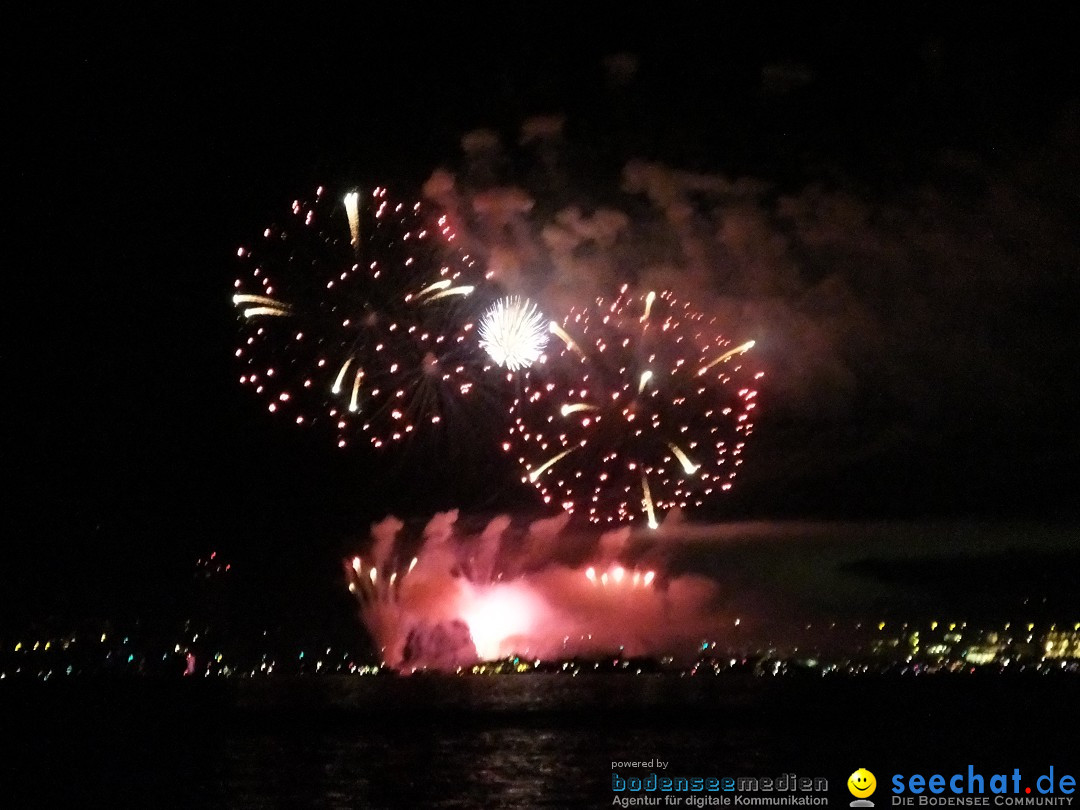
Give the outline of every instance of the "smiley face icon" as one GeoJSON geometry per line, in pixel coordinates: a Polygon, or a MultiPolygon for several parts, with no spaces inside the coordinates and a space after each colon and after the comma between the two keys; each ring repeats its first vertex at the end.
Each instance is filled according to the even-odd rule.
{"type": "Polygon", "coordinates": [[[862,799],[866,798],[873,794],[876,788],[876,778],[872,773],[864,768],[860,768],[852,773],[847,782],[848,788],[851,794],[857,798],[862,799]]]}

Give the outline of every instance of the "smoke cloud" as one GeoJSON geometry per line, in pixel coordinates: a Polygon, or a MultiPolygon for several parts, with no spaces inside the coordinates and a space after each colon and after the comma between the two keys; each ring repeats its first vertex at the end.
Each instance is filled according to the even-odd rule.
{"type": "Polygon", "coordinates": [[[346,579],[360,606],[360,614],[385,663],[400,670],[433,669],[448,670],[514,654],[535,658],[606,654],[630,656],[684,653],[716,626],[717,588],[710,579],[694,574],[665,576],[656,543],[633,543],[629,528],[590,537],[570,529],[564,516],[538,520],[521,528],[502,515],[475,529],[463,525],[456,510],[437,514],[418,530],[391,516],[372,526],[368,555],[345,560],[346,579]]]}
{"type": "MultiPolygon", "coordinates": [[[[923,166],[921,175],[891,184],[866,184],[830,165],[800,183],[683,169],[660,161],[627,157],[614,172],[590,161],[596,149],[566,135],[567,122],[556,116],[526,120],[514,146],[471,147],[460,169],[438,169],[424,192],[454,212],[460,230],[507,292],[529,296],[553,314],[629,285],[640,290],[665,289],[714,316],[732,341],[756,340],[755,360],[764,370],[763,415],[791,428],[769,462],[804,478],[824,461],[840,468],[854,459],[916,454],[920,445],[946,445],[973,431],[961,413],[975,411],[987,422],[1007,424],[1015,413],[1039,410],[1040,390],[1076,376],[1045,343],[1046,333],[1076,332],[1052,301],[1072,297],[1080,252],[1055,167],[1063,160],[1058,149],[993,163],[969,153],[943,150],[923,166]]],[[[631,62],[621,58],[607,67],[617,75],[631,75],[631,62]]]]}

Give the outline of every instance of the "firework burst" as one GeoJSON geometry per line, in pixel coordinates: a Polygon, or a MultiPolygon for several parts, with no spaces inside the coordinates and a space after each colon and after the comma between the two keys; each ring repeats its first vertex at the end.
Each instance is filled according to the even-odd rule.
{"type": "Polygon", "coordinates": [[[480,345],[498,366],[505,366],[510,372],[529,367],[540,357],[546,347],[549,335],[548,322],[536,306],[527,300],[514,296],[497,300],[484,315],[479,324],[480,345]]]}
{"type": "Polygon", "coordinates": [[[514,455],[524,470],[523,480],[536,486],[544,500],[598,524],[616,524],[644,518],[653,529],[664,511],[698,505],[713,493],[730,489],[740,467],[746,439],[752,432],[757,393],[753,383],[763,375],[746,369],[744,355],[754,346],[752,341],[736,345],[718,333],[715,323],[666,292],[632,296],[624,287],[613,300],[598,299],[592,309],[574,308],[561,324],[551,323],[551,333],[558,337],[559,350],[525,372],[522,388],[512,407],[513,426],[503,448],[514,455]]]}
{"type": "Polygon", "coordinates": [[[441,430],[445,420],[468,403],[483,380],[485,356],[476,349],[472,303],[474,290],[486,280],[475,258],[456,248],[455,235],[446,218],[420,202],[408,204],[391,200],[386,189],[377,188],[368,195],[328,193],[320,187],[311,201],[295,200],[284,223],[270,226],[254,244],[237,250],[244,272],[236,279],[233,300],[243,325],[242,341],[235,353],[243,365],[240,381],[268,399],[268,409],[300,424],[330,424],[341,448],[357,437],[376,448],[404,441],[426,431],[441,430]]]}

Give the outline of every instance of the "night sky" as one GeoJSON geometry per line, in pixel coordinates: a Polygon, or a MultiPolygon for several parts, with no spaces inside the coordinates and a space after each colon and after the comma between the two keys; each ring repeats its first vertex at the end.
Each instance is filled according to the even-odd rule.
{"type": "Polygon", "coordinates": [[[709,504],[706,519],[959,517],[1052,520],[1075,518],[1080,156],[1080,91],[1075,36],[1053,17],[938,17],[930,5],[898,5],[894,17],[820,16],[812,9],[732,15],[721,4],[689,3],[643,13],[618,6],[582,18],[571,5],[508,13],[504,7],[335,16],[177,18],[158,24],[132,18],[36,18],[12,23],[5,38],[6,299],[3,416],[4,612],[16,623],[41,616],[149,609],[211,548],[231,555],[284,602],[331,571],[372,520],[391,510],[422,515],[441,507],[539,513],[529,493],[495,480],[482,487],[444,460],[422,481],[363,452],[337,452],[329,438],[291,429],[236,383],[237,322],[230,300],[236,248],[320,183],[382,184],[414,196],[440,167],[477,189],[519,187],[534,195],[537,219],[568,207],[634,209],[621,172],[632,159],[697,177],[753,178],[769,188],[738,203],[701,202],[712,222],[737,223],[708,290],[719,312],[739,314],[758,336],[769,373],[744,478],[731,495],[709,504]],[[522,125],[533,116],[565,117],[554,156],[518,143],[522,125]],[[462,152],[462,137],[484,128],[507,144],[495,158],[462,152]]]}

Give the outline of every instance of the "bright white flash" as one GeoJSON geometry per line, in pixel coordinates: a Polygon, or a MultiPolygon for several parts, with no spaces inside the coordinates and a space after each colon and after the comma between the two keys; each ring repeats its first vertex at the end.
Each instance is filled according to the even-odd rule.
{"type": "Polygon", "coordinates": [[[498,365],[503,366],[512,371],[528,367],[540,357],[547,343],[548,337],[547,322],[536,306],[527,299],[513,296],[496,301],[484,315],[479,324],[480,345],[498,365]]]}

